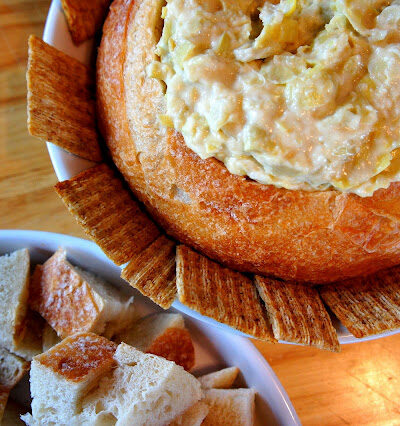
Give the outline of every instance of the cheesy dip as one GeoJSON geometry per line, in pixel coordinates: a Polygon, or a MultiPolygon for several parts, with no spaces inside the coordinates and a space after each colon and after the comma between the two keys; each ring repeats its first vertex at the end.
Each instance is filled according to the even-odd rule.
{"type": "Polygon", "coordinates": [[[161,123],[182,133],[186,144],[202,158],[214,157],[223,162],[231,173],[248,177],[262,183],[290,189],[311,191],[330,189],[370,196],[377,188],[384,188],[400,177],[400,1],[348,0],[284,0],[280,1],[224,0],[169,0],[162,10],[164,26],[156,52],[158,59],[147,68],[148,75],[166,83],[166,114],[158,117],[161,123]]]}

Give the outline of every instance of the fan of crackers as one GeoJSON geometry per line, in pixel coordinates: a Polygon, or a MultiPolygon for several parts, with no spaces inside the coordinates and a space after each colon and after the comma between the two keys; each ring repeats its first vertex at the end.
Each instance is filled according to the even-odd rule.
{"type": "MultiPolygon", "coordinates": [[[[168,309],[177,297],[181,303],[196,311],[258,339],[273,342],[281,340],[338,352],[341,346],[326,305],[357,339],[400,328],[400,266],[371,275],[319,287],[265,277],[247,275],[228,269],[186,246],[177,243],[165,235],[146,213],[130,191],[126,188],[122,178],[103,157],[102,140],[96,126],[95,107],[95,83],[93,70],[33,36],[29,40],[28,87],[28,128],[31,135],[53,143],[73,154],[99,164],[68,180],[58,183],[54,188],[69,210],[85,231],[114,263],[122,267],[121,277],[131,285],[164,309],[168,309]]],[[[101,27],[109,6],[109,0],[61,0],[73,41],[78,44],[93,36],[101,27]]]]}

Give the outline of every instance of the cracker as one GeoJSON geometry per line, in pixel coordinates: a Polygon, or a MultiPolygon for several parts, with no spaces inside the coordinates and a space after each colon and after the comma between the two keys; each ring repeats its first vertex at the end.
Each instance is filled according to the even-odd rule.
{"type": "Polygon", "coordinates": [[[95,85],[93,73],[90,69],[75,59],[59,51],[31,34],[29,38],[29,55],[27,77],[28,130],[31,135],[53,143],[74,154],[89,160],[100,162],[102,158],[99,142],[99,134],[96,127],[95,108],[95,85]]]}
{"type": "Polygon", "coordinates": [[[142,252],[137,254],[122,271],[121,276],[124,279],[133,287],[137,289],[144,295],[148,297],[157,304],[167,310],[174,301],[176,294],[176,282],[175,273],[176,269],[175,254],[175,243],[164,236],[161,236],[142,252]]]}
{"type": "Polygon", "coordinates": [[[132,199],[129,191],[123,188],[122,182],[118,179],[107,165],[101,164],[85,171],[73,178],[59,183],[55,186],[55,190],[87,234],[93,239],[113,262],[120,265],[130,260],[136,255],[141,252],[159,236],[159,230],[146,214],[140,210],[138,203],[132,199]]]}
{"type": "Polygon", "coordinates": [[[108,11],[111,0],[61,0],[62,5],[73,42],[79,44],[94,36],[95,34],[102,26],[108,11]]]}
{"type": "Polygon", "coordinates": [[[400,267],[395,267],[377,273],[367,277],[361,277],[344,281],[344,282],[327,285],[320,288],[321,297],[338,318],[356,338],[361,338],[392,330],[400,327],[400,267]]]}
{"type": "Polygon", "coordinates": [[[290,282],[285,282],[263,277],[256,276],[255,280],[258,291],[265,304],[272,326],[275,338],[280,340],[313,346],[322,349],[338,352],[340,348],[336,331],[333,326],[330,317],[323,304],[317,291],[312,287],[290,282]]]}
{"type": "Polygon", "coordinates": [[[183,245],[177,247],[177,279],[178,297],[182,303],[200,313],[257,338],[273,342],[275,340],[262,303],[250,278],[222,266],[195,252],[183,245]]]}

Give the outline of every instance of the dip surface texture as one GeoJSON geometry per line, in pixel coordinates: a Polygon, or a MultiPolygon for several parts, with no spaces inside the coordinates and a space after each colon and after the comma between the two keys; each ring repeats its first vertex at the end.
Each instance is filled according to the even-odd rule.
{"type": "Polygon", "coordinates": [[[279,2],[240,0],[169,0],[162,10],[164,26],[156,51],[160,59],[148,65],[147,74],[165,82],[167,114],[158,116],[161,123],[182,133],[186,144],[203,159],[214,157],[223,162],[231,173],[249,177],[258,182],[288,189],[312,191],[330,189],[370,196],[377,188],[387,188],[391,182],[400,180],[400,1],[286,0],[279,2]]]}

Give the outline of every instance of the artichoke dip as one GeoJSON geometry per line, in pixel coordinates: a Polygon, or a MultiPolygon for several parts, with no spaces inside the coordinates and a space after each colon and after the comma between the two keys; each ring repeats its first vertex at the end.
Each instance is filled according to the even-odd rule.
{"type": "Polygon", "coordinates": [[[374,191],[400,179],[400,1],[348,0],[284,0],[280,1],[252,0],[169,0],[162,10],[164,26],[156,52],[159,59],[148,66],[147,74],[166,83],[166,114],[159,116],[161,123],[182,133],[186,144],[202,158],[214,157],[223,162],[231,173],[249,177],[259,182],[289,189],[312,191],[330,189],[370,196],[374,191]]]}

